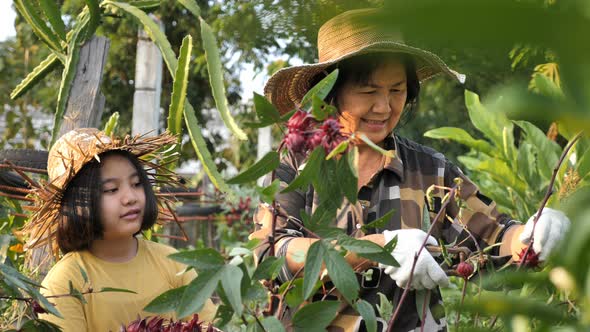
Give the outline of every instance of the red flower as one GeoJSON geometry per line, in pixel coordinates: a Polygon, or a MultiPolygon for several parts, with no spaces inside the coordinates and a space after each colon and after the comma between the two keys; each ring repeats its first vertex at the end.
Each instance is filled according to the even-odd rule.
{"type": "MultiPolygon", "coordinates": [[[[539,254],[538,254],[531,248],[526,256],[525,260],[523,264],[524,266],[532,268],[540,266],[539,265],[539,254]]],[[[523,248],[519,254],[518,253],[519,258],[518,262],[521,262],[526,252],[527,248],[523,248]]]]}
{"type": "Polygon", "coordinates": [[[32,307],[33,312],[37,314],[43,314],[48,312],[36,301],[32,301],[31,305],[32,307]]]}
{"type": "Polygon", "coordinates": [[[342,126],[337,119],[333,118],[329,118],[325,120],[320,128],[321,128],[324,134],[324,138],[322,140],[322,145],[326,151],[328,153],[338,146],[340,143],[346,139],[341,133],[342,126]]]}

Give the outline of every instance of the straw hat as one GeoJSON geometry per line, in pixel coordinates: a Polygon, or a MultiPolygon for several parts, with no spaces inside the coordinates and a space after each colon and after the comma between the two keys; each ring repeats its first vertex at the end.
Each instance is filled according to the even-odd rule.
{"type": "MultiPolygon", "coordinates": [[[[139,158],[148,155],[165,146],[176,142],[177,138],[169,133],[165,133],[154,137],[138,136],[127,136],[123,138],[109,137],[105,133],[94,128],[80,128],[71,131],[60,137],[49,151],[47,164],[48,176],[48,181],[46,185],[37,187],[33,193],[35,201],[34,213],[23,229],[30,237],[25,247],[32,248],[43,245],[52,240],[56,232],[63,194],[68,184],[85,165],[93,160],[100,161],[99,155],[105,152],[116,150],[128,151],[139,158]]],[[[147,160],[139,159],[146,170],[160,168],[159,166],[147,160]]],[[[156,182],[153,172],[148,172],[151,181],[156,182]]],[[[157,182],[175,182],[170,178],[165,178],[157,182]]]]}
{"type": "Polygon", "coordinates": [[[344,59],[363,54],[379,52],[403,53],[411,55],[415,60],[418,79],[422,82],[438,74],[444,73],[463,84],[466,76],[450,69],[436,54],[404,44],[400,35],[384,29],[380,29],[377,25],[371,24],[371,18],[379,13],[379,9],[372,8],[348,11],[329,20],[319,29],[318,38],[318,48],[319,62],[314,64],[307,64],[285,68],[278,71],[269,79],[264,89],[264,94],[278,109],[281,114],[288,112],[295,108],[303,97],[311,87],[311,82],[314,77],[330,66],[344,59]]]}

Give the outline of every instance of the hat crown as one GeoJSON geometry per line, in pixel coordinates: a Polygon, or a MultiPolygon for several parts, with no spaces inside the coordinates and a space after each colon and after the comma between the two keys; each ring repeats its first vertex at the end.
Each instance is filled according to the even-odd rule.
{"type": "Polygon", "coordinates": [[[401,33],[379,27],[371,17],[379,13],[376,8],[371,8],[348,11],[336,16],[329,20],[320,27],[317,40],[319,62],[325,62],[339,59],[346,55],[351,54],[364,49],[371,45],[386,41],[391,43],[396,42],[400,44],[404,44],[401,33]]]}
{"type": "Polygon", "coordinates": [[[48,158],[47,169],[50,182],[58,188],[64,188],[68,179],[71,179],[88,161],[88,156],[95,156],[100,147],[111,142],[111,138],[102,132],[95,128],[80,128],[69,131],[59,138],[49,151],[48,158]]]}

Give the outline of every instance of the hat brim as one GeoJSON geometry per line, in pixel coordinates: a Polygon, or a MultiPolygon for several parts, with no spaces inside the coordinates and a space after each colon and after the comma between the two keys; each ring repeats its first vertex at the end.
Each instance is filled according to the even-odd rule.
{"type": "Polygon", "coordinates": [[[303,97],[311,87],[311,83],[314,77],[315,77],[329,67],[345,59],[364,54],[382,52],[408,54],[414,58],[416,66],[417,76],[421,83],[439,74],[444,74],[461,83],[465,83],[465,75],[459,73],[451,69],[436,55],[430,52],[401,43],[389,41],[370,44],[354,52],[349,53],[333,60],[311,64],[306,64],[284,68],[276,72],[268,81],[264,88],[264,93],[273,105],[275,105],[280,113],[284,114],[296,108],[303,97]]]}

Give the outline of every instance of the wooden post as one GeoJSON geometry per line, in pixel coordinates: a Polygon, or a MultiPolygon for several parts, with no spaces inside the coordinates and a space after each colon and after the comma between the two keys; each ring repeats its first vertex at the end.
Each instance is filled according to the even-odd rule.
{"type": "MultiPolygon", "coordinates": [[[[135,76],[135,89],[133,107],[132,133],[142,135],[148,133],[154,136],[158,134],[160,115],[160,102],[163,60],[160,52],[158,48],[151,40],[145,31],[140,30],[138,34],[137,52],[135,76]]],[[[152,15],[152,19],[164,30],[164,24],[152,15]]]]}
{"type": "MultiPolygon", "coordinates": [[[[104,37],[94,37],[82,46],[75,76],[72,85],[64,116],[64,120],[60,129],[60,136],[75,128],[93,127],[96,128],[100,125],[100,121],[105,103],[105,97],[100,91],[100,87],[102,79],[102,74],[106,61],[110,44],[110,41],[104,37]]],[[[31,271],[38,272],[40,278],[44,277],[54,261],[50,244],[45,246],[37,248],[27,251],[26,267],[31,271]]]]}

